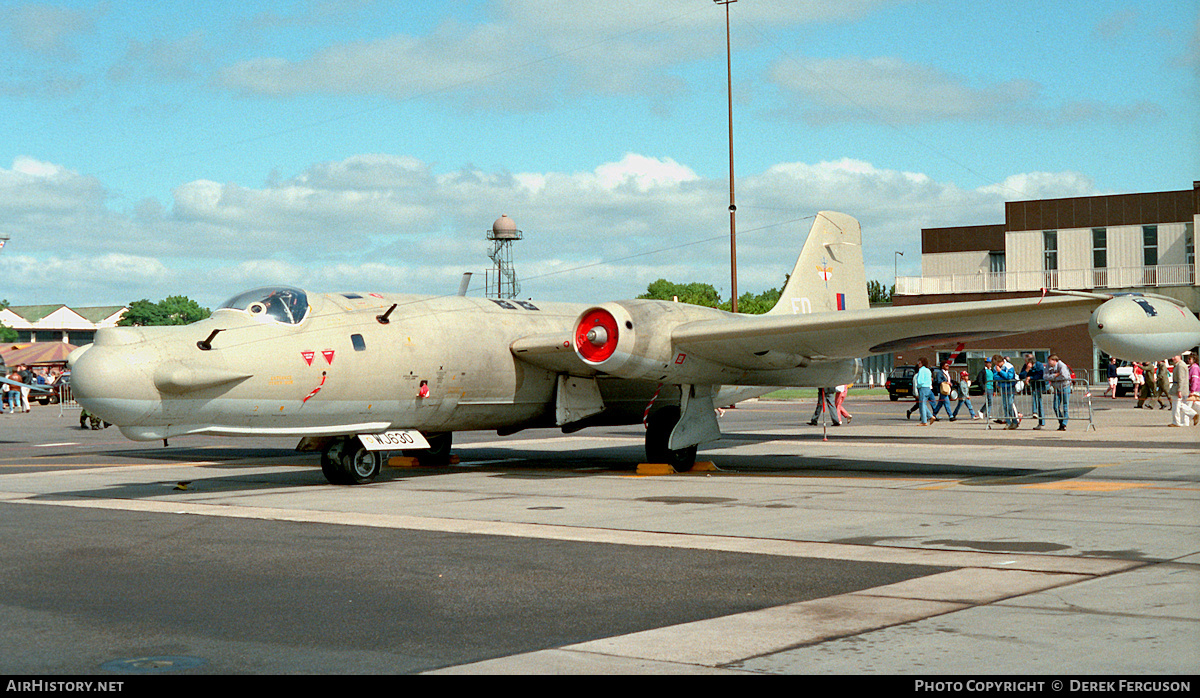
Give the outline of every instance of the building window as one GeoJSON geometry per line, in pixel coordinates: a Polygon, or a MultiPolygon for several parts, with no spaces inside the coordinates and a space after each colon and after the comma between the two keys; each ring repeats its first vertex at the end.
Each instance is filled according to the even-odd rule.
{"type": "Polygon", "coordinates": [[[1193,267],[1195,263],[1195,236],[1194,223],[1187,223],[1185,226],[1185,256],[1186,264],[1193,267]]]}
{"type": "Polygon", "coordinates": [[[1043,257],[1045,271],[1055,271],[1058,269],[1057,258],[1057,231],[1043,231],[1044,252],[1043,257]]]}
{"type": "Polygon", "coordinates": [[[1092,228],[1093,254],[1093,280],[1092,287],[1097,288],[1103,288],[1108,286],[1107,279],[1107,228],[1092,228]]]}
{"type": "Polygon", "coordinates": [[[1057,247],[1057,231],[1043,231],[1043,263],[1044,275],[1043,288],[1058,288],[1058,283],[1057,272],[1058,268],[1057,247]]]}
{"type": "Polygon", "coordinates": [[[1006,268],[1005,253],[1002,249],[1001,251],[989,251],[988,260],[987,291],[1002,291],[1006,290],[1006,283],[1005,274],[1006,268]]]}
{"type": "Polygon", "coordinates": [[[1195,236],[1194,223],[1187,223],[1185,226],[1185,244],[1186,276],[1188,284],[1195,284],[1195,236]]]}
{"type": "Polygon", "coordinates": [[[1149,267],[1158,265],[1158,231],[1156,225],[1147,225],[1142,227],[1143,235],[1143,265],[1149,267]]]}
{"type": "Polygon", "coordinates": [[[1093,254],[1093,269],[1102,269],[1107,268],[1107,234],[1105,228],[1092,228],[1093,254]]]}
{"type": "Polygon", "coordinates": [[[1143,286],[1156,286],[1159,259],[1158,252],[1158,230],[1156,225],[1146,225],[1141,227],[1143,232],[1143,286]]]}

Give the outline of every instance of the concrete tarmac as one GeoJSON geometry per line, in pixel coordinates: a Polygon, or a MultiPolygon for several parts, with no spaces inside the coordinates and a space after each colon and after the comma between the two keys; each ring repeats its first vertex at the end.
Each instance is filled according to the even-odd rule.
{"type": "Polygon", "coordinates": [[[1200,663],[1200,428],[1170,428],[1167,410],[1135,410],[1131,400],[1094,400],[1094,426],[1074,417],[1067,431],[1002,430],[968,418],[919,428],[900,403],[852,395],[847,404],[855,419],[842,427],[808,427],[813,402],[750,402],[719,418],[727,437],[700,450],[720,471],[640,477],[633,468],[643,459],[641,427],[596,429],[563,436],[555,430],[455,435],[459,465],[443,468],[387,468],[376,483],[355,488],[326,485],[314,454],[296,453],[291,440],[182,437],[164,445],[128,442],[115,430],[80,430],[76,414],[50,406],[0,418],[0,583],[0,671],[11,674],[458,673],[647,673],[967,675],[1192,674],[1200,663]]]}

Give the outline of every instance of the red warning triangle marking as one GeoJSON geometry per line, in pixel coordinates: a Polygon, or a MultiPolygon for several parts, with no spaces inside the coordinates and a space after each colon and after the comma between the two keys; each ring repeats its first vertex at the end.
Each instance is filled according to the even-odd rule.
{"type": "Polygon", "coordinates": [[[312,351],[302,351],[301,354],[307,365],[311,366],[316,353],[312,351]]]}
{"type": "Polygon", "coordinates": [[[322,356],[326,359],[327,363],[331,365],[334,358],[335,351],[330,349],[322,350],[322,356]]]}

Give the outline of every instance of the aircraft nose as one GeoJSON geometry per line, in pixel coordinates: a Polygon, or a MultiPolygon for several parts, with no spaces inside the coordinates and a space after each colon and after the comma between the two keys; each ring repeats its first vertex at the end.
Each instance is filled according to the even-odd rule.
{"type": "Polygon", "coordinates": [[[141,356],[136,346],[141,340],[133,328],[106,328],[98,331],[93,345],[70,356],[72,394],[84,409],[108,422],[122,426],[134,424],[149,413],[158,398],[146,367],[154,364],[141,356]]]}

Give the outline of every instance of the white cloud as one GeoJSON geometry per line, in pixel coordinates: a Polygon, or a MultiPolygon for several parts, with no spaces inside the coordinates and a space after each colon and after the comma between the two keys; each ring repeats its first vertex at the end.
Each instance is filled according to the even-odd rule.
{"type": "Polygon", "coordinates": [[[108,78],[117,81],[142,80],[149,82],[161,81],[170,82],[194,79],[200,74],[201,68],[213,59],[212,51],[207,48],[204,35],[199,30],[179,38],[154,37],[145,41],[134,39],[129,40],[125,55],[108,70],[108,78]]]}
{"type": "MultiPolygon", "coordinates": [[[[469,106],[520,111],[539,108],[568,94],[639,95],[659,100],[682,94],[687,89],[683,80],[672,72],[680,66],[723,53],[725,15],[720,6],[687,0],[646,3],[641,0],[577,0],[567,10],[556,0],[501,0],[487,6],[488,21],[470,24],[448,19],[426,34],[396,34],[382,38],[329,44],[299,59],[265,55],[240,61],[218,72],[215,83],[244,95],[277,97],[316,93],[321,94],[380,95],[402,100],[417,95],[449,99],[469,106]]],[[[740,5],[734,8],[740,26],[753,25],[757,31],[742,32],[742,48],[762,40],[761,27],[783,29],[813,23],[853,20],[884,6],[909,0],[856,0],[842,3],[802,2],[740,5]]]]}
{"type": "MultiPolygon", "coordinates": [[[[111,209],[102,184],[54,164],[20,157],[10,171],[0,170],[0,228],[14,237],[0,256],[0,275],[24,280],[12,303],[67,302],[86,306],[184,294],[213,305],[245,288],[286,282],[319,291],[342,290],[453,293],[464,270],[478,273],[472,286],[481,293],[487,260],[485,232],[500,213],[507,213],[526,234],[513,253],[525,294],[545,300],[583,301],[634,297],[656,278],[709,282],[729,293],[727,182],[704,179],[678,161],[633,153],[585,172],[503,173],[466,169],[438,174],[414,158],[374,154],[314,165],[295,178],[254,188],[201,180],[179,185],[169,207],[145,199],[126,212],[111,209]]],[[[922,174],[881,169],[858,159],[818,163],[784,162],[739,179],[739,289],[754,292],[777,286],[793,264],[817,210],[841,210],[859,218],[863,225],[869,278],[890,277],[894,250],[918,251],[920,228],[1002,222],[1004,200],[1095,194],[1091,181],[1076,173],[1026,173],[972,191],[922,174]]]]}
{"type": "Polygon", "coordinates": [[[27,51],[51,56],[63,60],[74,60],[79,56],[72,44],[73,37],[92,30],[93,20],[85,12],[49,5],[28,3],[7,9],[0,17],[0,26],[6,28],[16,46],[27,51]]]}
{"type": "Polygon", "coordinates": [[[607,163],[596,168],[595,173],[597,181],[603,188],[610,190],[624,185],[632,185],[642,194],[653,188],[678,185],[684,182],[690,182],[699,179],[695,172],[670,158],[656,159],[630,153],[624,156],[621,161],[614,163],[607,163]]]}
{"type": "Polygon", "coordinates": [[[768,73],[768,79],[779,88],[788,106],[775,113],[820,125],[842,122],[865,122],[904,125],[952,121],[977,121],[1051,125],[1060,125],[1085,121],[1127,122],[1164,116],[1162,107],[1143,101],[1128,105],[1110,105],[1095,101],[1052,104],[1043,94],[1042,86],[1032,80],[1011,80],[981,84],[967,77],[894,57],[843,57],[834,59],[790,59],[775,61],[768,73]]]}

